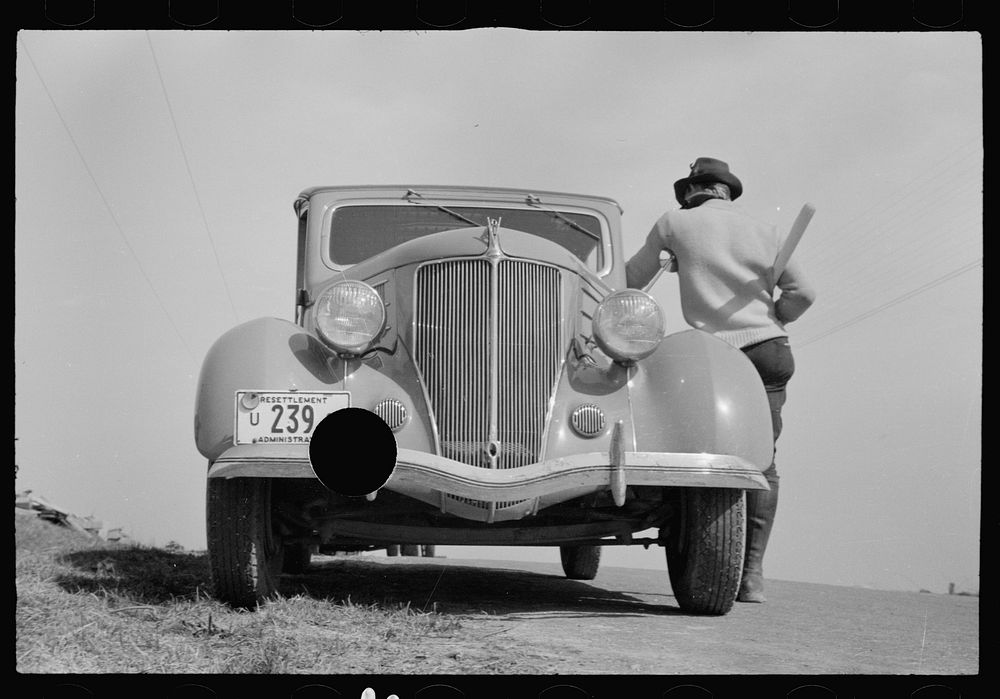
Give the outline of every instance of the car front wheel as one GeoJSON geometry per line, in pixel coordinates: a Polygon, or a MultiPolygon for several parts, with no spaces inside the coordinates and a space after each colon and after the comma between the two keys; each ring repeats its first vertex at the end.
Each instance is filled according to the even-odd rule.
{"type": "Polygon", "coordinates": [[[695,614],[722,615],[731,610],[737,594],[742,570],[745,533],[745,500],[743,491],[737,489],[679,488],[675,498],[675,511],[661,535],[665,542],[669,578],[674,595],[681,610],[695,614]]]}
{"type": "Polygon", "coordinates": [[[596,577],[600,562],[601,546],[581,545],[579,546],[560,546],[560,556],[563,570],[568,579],[577,580],[591,580],[596,577]]]}
{"type": "Polygon", "coordinates": [[[214,593],[218,599],[234,606],[251,607],[276,595],[283,558],[283,551],[280,539],[273,530],[271,519],[271,481],[263,478],[213,478],[208,480],[207,507],[207,537],[209,562],[214,593]]]}

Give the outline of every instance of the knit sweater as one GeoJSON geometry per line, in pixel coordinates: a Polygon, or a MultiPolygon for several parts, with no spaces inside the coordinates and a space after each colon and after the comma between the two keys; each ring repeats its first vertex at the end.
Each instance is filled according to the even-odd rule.
{"type": "Polygon", "coordinates": [[[778,280],[772,280],[772,267],[783,240],[776,227],[753,218],[738,205],[728,200],[712,199],[695,208],[669,211],[662,215],[650,231],[644,245],[627,263],[627,282],[629,287],[643,288],[659,269],[659,253],[668,249],[675,257],[683,316],[691,326],[713,334],[735,347],[740,348],[777,337],[788,336],[784,325],[796,319],[814,302],[815,294],[794,261],[790,261],[778,280]],[[780,291],[779,298],[773,298],[776,286],[780,291]]]}

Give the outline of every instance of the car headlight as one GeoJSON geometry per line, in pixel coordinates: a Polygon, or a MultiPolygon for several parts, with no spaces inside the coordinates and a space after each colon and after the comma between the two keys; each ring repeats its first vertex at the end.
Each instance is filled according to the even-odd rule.
{"type": "Polygon", "coordinates": [[[316,303],[316,326],[321,337],[337,350],[343,353],[357,355],[366,351],[383,330],[386,317],[385,307],[379,295],[371,286],[360,281],[343,281],[332,285],[323,291],[319,296],[316,303]]]}
{"type": "Polygon", "coordinates": [[[647,293],[633,288],[611,293],[598,306],[592,320],[594,338],[601,350],[617,361],[631,362],[644,358],[655,351],[664,336],[665,324],[663,313],[656,301],[647,293]]]}

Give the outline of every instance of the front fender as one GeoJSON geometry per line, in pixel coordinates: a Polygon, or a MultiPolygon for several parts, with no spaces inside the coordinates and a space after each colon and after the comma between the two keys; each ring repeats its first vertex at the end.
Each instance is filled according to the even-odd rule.
{"type": "Polygon", "coordinates": [[[773,437],[769,406],[763,384],[755,368],[742,352],[708,333],[696,330],[687,330],[665,338],[653,354],[637,363],[629,383],[630,397],[637,451],[729,454],[745,459],[764,472],[773,459],[773,437]]]}
{"type": "MultiPolygon", "coordinates": [[[[391,397],[402,401],[411,418],[395,437],[400,447],[434,451],[432,432],[426,421],[427,410],[420,387],[406,372],[398,369],[399,364],[408,361],[404,347],[398,347],[395,355],[379,354],[369,361],[341,359],[314,336],[294,323],[276,318],[259,318],[239,325],[221,336],[207,353],[200,373],[196,399],[194,430],[197,449],[211,462],[233,445],[235,394],[236,390],[309,391],[350,391],[350,406],[372,409],[379,400],[391,397]]],[[[263,456],[274,450],[274,445],[265,444],[251,446],[263,456]]]]}

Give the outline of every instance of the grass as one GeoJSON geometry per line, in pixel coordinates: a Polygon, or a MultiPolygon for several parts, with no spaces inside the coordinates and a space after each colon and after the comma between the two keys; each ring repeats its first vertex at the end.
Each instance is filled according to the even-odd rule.
{"type": "MultiPolygon", "coordinates": [[[[237,611],[211,598],[206,554],[111,543],[31,517],[16,517],[16,669],[22,673],[221,673],[400,674],[541,673],[549,667],[491,632],[494,627],[471,615],[439,613],[432,603],[426,612],[409,604],[375,602],[370,595],[360,603],[323,593],[307,589],[305,584],[287,586],[296,591],[250,611],[237,611]]],[[[371,581],[359,580],[358,589],[371,588],[371,581]]]]}

